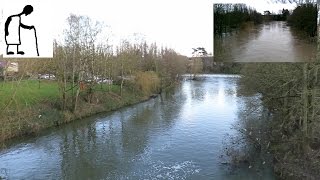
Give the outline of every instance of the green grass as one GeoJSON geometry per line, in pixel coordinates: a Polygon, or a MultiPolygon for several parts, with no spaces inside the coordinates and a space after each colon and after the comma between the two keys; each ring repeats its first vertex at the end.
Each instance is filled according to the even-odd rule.
{"type": "Polygon", "coordinates": [[[33,105],[40,102],[41,101],[51,101],[57,99],[59,96],[59,92],[58,85],[56,82],[52,81],[41,81],[40,84],[40,89],[39,86],[39,82],[36,80],[25,80],[18,82],[19,81],[0,82],[0,108],[4,106],[6,106],[11,102],[10,106],[17,106],[19,107],[24,106],[28,106],[33,105]]]}
{"type": "MultiPolygon", "coordinates": [[[[110,111],[125,106],[140,102],[147,99],[148,97],[137,91],[133,91],[129,88],[124,86],[123,95],[121,98],[120,93],[120,85],[111,85],[111,91],[109,94],[109,86],[106,84],[97,84],[93,86],[92,102],[86,101],[88,88],[80,93],[79,105],[76,112],[72,112],[69,110],[62,111],[52,104],[59,100],[60,96],[59,87],[56,81],[41,80],[39,89],[39,82],[36,80],[24,80],[20,82],[14,81],[0,82],[0,134],[0,142],[17,136],[36,133],[42,129],[54,126],[92,115],[97,113],[110,111]]],[[[67,89],[71,89],[71,84],[69,84],[67,89]]],[[[66,92],[71,96],[72,91],[66,92]]]]}
{"type": "MultiPolygon", "coordinates": [[[[10,104],[10,108],[24,107],[28,106],[32,106],[41,102],[56,102],[59,98],[60,94],[58,84],[56,81],[44,80],[40,80],[40,88],[38,80],[24,80],[19,82],[17,81],[0,82],[0,110],[10,104]]],[[[106,92],[109,91],[109,85],[105,84],[98,84],[93,87],[94,91],[102,91],[106,92]]],[[[111,91],[115,93],[120,93],[120,86],[116,85],[111,85],[111,91]]],[[[67,89],[71,89],[71,84],[70,84],[67,89]]],[[[70,90],[66,93],[71,93],[72,91],[70,90]]],[[[82,92],[85,93],[85,91],[82,92]]]]}
{"type": "MultiPolygon", "coordinates": [[[[109,91],[109,85],[107,84],[96,84],[93,89],[95,90],[93,91],[105,91],[105,92],[109,91]]],[[[110,89],[112,93],[113,92],[118,93],[120,92],[120,86],[118,85],[112,85],[110,89]]]]}

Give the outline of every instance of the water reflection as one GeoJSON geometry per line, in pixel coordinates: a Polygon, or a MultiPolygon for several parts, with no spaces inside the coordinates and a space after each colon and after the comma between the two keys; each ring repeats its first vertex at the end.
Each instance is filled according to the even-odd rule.
{"type": "Polygon", "coordinates": [[[272,22],[267,22],[261,25],[248,27],[222,36],[215,36],[214,41],[214,55],[216,61],[231,62],[303,62],[315,60],[317,46],[316,42],[310,42],[309,38],[299,32],[294,30],[287,26],[286,22],[278,21],[270,21],[272,22]]]}
{"type": "MultiPolygon", "coordinates": [[[[205,75],[205,79],[201,81],[185,81],[175,92],[165,93],[160,97],[137,105],[99,116],[69,124],[59,129],[52,129],[38,137],[12,142],[8,149],[0,153],[0,168],[8,170],[8,177],[12,179],[19,179],[23,178],[30,179],[235,179],[244,178],[248,179],[258,177],[255,171],[248,171],[247,167],[236,174],[230,175],[225,166],[221,165],[219,157],[223,150],[222,142],[224,133],[236,134],[236,131],[230,129],[231,125],[236,122],[238,109],[241,105],[236,93],[238,76],[216,75],[205,75]]],[[[267,172],[269,176],[273,176],[272,172],[267,172]]]]}

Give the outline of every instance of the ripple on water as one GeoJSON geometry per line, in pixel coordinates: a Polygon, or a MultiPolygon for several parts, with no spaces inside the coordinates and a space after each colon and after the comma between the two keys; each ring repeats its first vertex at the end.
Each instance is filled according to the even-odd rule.
{"type": "Polygon", "coordinates": [[[133,178],[142,179],[186,179],[192,175],[200,173],[201,169],[198,165],[192,161],[176,161],[174,162],[170,161],[170,158],[164,158],[161,160],[153,160],[154,155],[158,153],[164,155],[166,150],[167,150],[171,147],[171,143],[166,143],[161,146],[156,148],[149,147],[145,148],[144,153],[139,155],[135,158],[132,159],[132,161],[139,165],[140,168],[134,170],[129,174],[120,178],[121,179],[129,179],[133,178]]]}
{"type": "Polygon", "coordinates": [[[169,180],[178,179],[187,179],[192,175],[199,173],[201,170],[194,162],[190,161],[185,161],[172,163],[168,163],[161,161],[149,161],[149,163],[146,167],[148,168],[141,168],[135,171],[130,174],[125,176],[121,176],[120,180],[121,179],[130,179],[134,178],[141,179],[165,179],[169,180]]]}
{"type": "Polygon", "coordinates": [[[9,174],[7,169],[3,168],[1,168],[0,171],[0,178],[1,180],[5,180],[8,179],[8,174],[9,174]]]}

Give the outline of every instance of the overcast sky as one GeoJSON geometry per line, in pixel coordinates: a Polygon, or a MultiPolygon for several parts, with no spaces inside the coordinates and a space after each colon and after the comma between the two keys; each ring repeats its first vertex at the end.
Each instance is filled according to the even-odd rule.
{"type": "MultiPolygon", "coordinates": [[[[105,25],[109,25],[112,32],[112,44],[120,43],[120,39],[130,38],[135,33],[141,34],[149,43],[156,42],[159,46],[163,45],[174,49],[179,53],[184,55],[191,56],[192,48],[202,46],[206,48],[208,52],[212,53],[213,49],[213,3],[209,0],[205,0],[201,1],[197,0],[108,0],[104,1],[98,0],[91,0],[89,5],[88,1],[80,0],[76,1],[70,0],[65,1],[61,0],[54,1],[59,12],[55,18],[57,23],[65,20],[70,13],[86,15],[96,20],[103,21],[105,25]]],[[[56,32],[61,32],[61,27],[56,25],[56,32]]]]}
{"type": "MultiPolygon", "coordinates": [[[[216,3],[244,3],[251,7],[255,8],[258,12],[262,13],[267,10],[268,10],[271,12],[277,13],[284,8],[285,9],[293,10],[296,6],[296,4],[294,3],[290,4],[290,3],[285,4],[281,3],[274,3],[270,0],[213,0],[215,4],[216,3]]],[[[277,0],[273,0],[275,1],[277,0]]]]}

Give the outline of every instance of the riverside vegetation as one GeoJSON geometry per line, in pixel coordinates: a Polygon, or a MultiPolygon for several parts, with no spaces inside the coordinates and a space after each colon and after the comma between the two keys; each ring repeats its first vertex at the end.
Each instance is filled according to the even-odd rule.
{"type": "MultiPolygon", "coordinates": [[[[68,27],[65,31],[65,39],[63,43],[54,42],[54,57],[50,59],[29,59],[17,60],[19,64],[19,72],[13,75],[5,74],[0,81],[0,142],[16,136],[35,133],[44,128],[55,126],[98,113],[112,110],[149,99],[159,93],[164,89],[173,86],[178,82],[180,75],[184,73],[198,65],[194,63],[188,66],[188,57],[177,54],[173,49],[163,47],[159,48],[155,43],[149,44],[138,35],[134,35],[135,41],[124,40],[117,46],[109,44],[108,37],[101,38],[107,29],[102,23],[93,20],[86,16],[70,15],[67,20],[68,27]],[[41,79],[39,74],[51,74],[55,75],[55,80],[41,79]]],[[[4,68],[1,69],[0,74],[4,73],[4,68]]],[[[9,62],[6,58],[4,61],[9,62]]]]}
{"type": "MultiPolygon", "coordinates": [[[[235,127],[239,132],[240,136],[231,141],[237,145],[239,139],[244,140],[250,146],[244,146],[241,153],[230,145],[225,152],[231,156],[231,162],[237,165],[244,163],[250,165],[249,167],[255,169],[255,166],[262,166],[266,163],[273,163],[275,172],[280,179],[320,179],[320,156],[319,152],[320,148],[320,136],[319,132],[320,128],[319,105],[319,64],[317,59],[315,63],[249,63],[241,65],[239,70],[242,77],[239,80],[240,91],[238,92],[240,96],[244,96],[256,94],[258,98],[248,99],[246,105],[247,110],[241,113],[242,119],[235,127]],[[273,162],[265,162],[263,159],[265,154],[269,154],[273,156],[273,162]],[[264,106],[262,109],[257,108],[260,103],[264,106]]],[[[287,18],[287,22],[293,27],[298,29],[304,32],[314,39],[319,43],[319,36],[317,36],[317,7],[314,1],[298,1],[305,4],[299,4],[287,18]]],[[[319,58],[319,47],[316,54],[319,58]]]]}
{"type": "MultiPolygon", "coordinates": [[[[241,87],[240,93],[244,96],[251,94],[257,94],[259,99],[250,99],[248,106],[248,111],[243,113],[246,114],[243,122],[244,126],[238,128],[244,138],[251,142],[251,147],[260,155],[270,153],[273,155],[274,170],[281,179],[320,179],[320,166],[319,162],[320,158],[319,152],[320,148],[320,141],[319,132],[320,128],[319,117],[319,69],[319,63],[296,63],[292,64],[280,63],[275,64],[261,63],[244,64],[241,71],[242,77],[239,82],[241,87]],[[255,104],[262,102],[264,109],[258,109],[255,104]]],[[[249,153],[244,156],[245,161],[254,161],[250,156],[254,154],[249,153]]]]}

